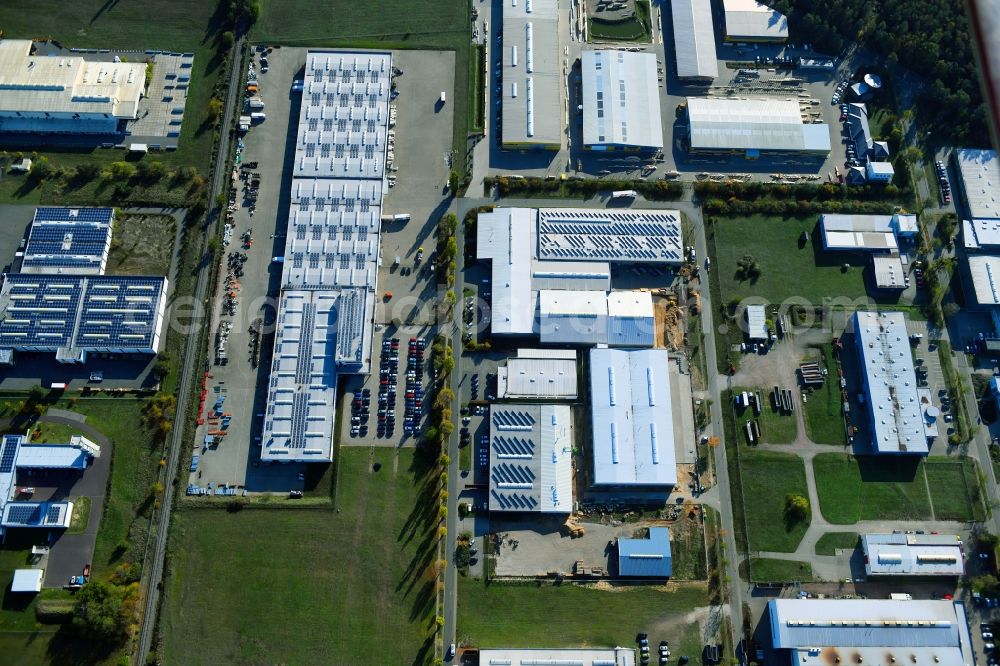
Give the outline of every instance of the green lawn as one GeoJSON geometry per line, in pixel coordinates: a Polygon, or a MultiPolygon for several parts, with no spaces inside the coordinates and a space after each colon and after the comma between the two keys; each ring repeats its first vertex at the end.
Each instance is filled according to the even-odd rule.
{"type": "Polygon", "coordinates": [[[833,355],[832,343],[814,349],[822,356],[817,359],[821,367],[825,366],[828,372],[827,381],[821,386],[809,393],[803,407],[807,434],[814,443],[846,446],[846,435],[842,413],[842,398],[837,380],[837,362],[833,355]]]}
{"type": "MultiPolygon", "coordinates": [[[[764,388],[736,387],[733,394],[744,391],[759,392],[764,405],[759,416],[763,443],[785,444],[794,442],[798,433],[797,426],[797,421],[794,414],[785,416],[775,409],[770,398],[770,389],[764,388]]],[[[737,421],[740,426],[747,420],[754,418],[752,409],[746,407],[737,416],[737,421]]]]}
{"type": "MultiPolygon", "coordinates": [[[[170,166],[191,164],[207,175],[213,145],[213,132],[205,127],[208,103],[219,76],[221,61],[215,57],[223,16],[219,11],[220,3],[209,0],[176,0],[151,6],[139,0],[112,2],[105,0],[80,0],[73,2],[58,0],[33,0],[29,11],[16,3],[0,3],[0,25],[8,38],[53,38],[67,47],[89,47],[145,51],[149,49],[194,52],[195,60],[178,151],[154,155],[170,166]]],[[[82,161],[96,160],[105,163],[123,158],[123,151],[94,149],[92,150],[45,153],[57,166],[74,166],[82,161]]]]}
{"type": "Polygon", "coordinates": [[[466,471],[472,471],[472,463],[474,443],[470,441],[471,442],[463,446],[460,443],[459,450],[459,465],[461,470],[466,471]]]}
{"type": "Polygon", "coordinates": [[[664,586],[625,586],[603,589],[566,583],[561,585],[535,584],[485,584],[482,580],[459,577],[457,639],[465,644],[481,647],[557,647],[635,645],[635,635],[641,631],[648,632],[651,644],[665,638],[671,641],[671,649],[675,655],[698,653],[701,645],[673,644],[678,632],[684,633],[688,623],[683,616],[691,610],[708,605],[706,585],[690,583],[664,586]]]}
{"type": "Polygon", "coordinates": [[[784,508],[786,496],[792,494],[808,496],[804,464],[799,456],[767,451],[741,450],[740,455],[743,501],[747,525],[750,550],[794,552],[808,526],[809,521],[797,522],[786,521],[784,508]]]}
{"type": "Polygon", "coordinates": [[[169,572],[161,624],[163,664],[262,663],[313,663],[324,660],[340,663],[420,664],[431,661],[435,579],[430,573],[436,551],[437,503],[426,489],[429,478],[411,449],[342,448],[338,468],[338,512],[324,509],[247,509],[234,513],[213,509],[186,509],[175,513],[169,550],[169,572]],[[374,472],[369,457],[381,467],[374,472]]]}
{"type": "Polygon", "coordinates": [[[800,298],[818,306],[835,296],[858,299],[866,296],[863,268],[866,262],[866,255],[823,251],[817,216],[795,217],[779,217],[754,215],[746,217],[714,217],[709,236],[709,250],[712,256],[712,272],[720,282],[723,303],[752,296],[764,298],[773,303],[778,303],[793,297],[800,298]],[[760,263],[761,275],[756,281],[741,280],[736,276],[737,262],[748,253],[760,263]],[[803,232],[808,232],[811,238],[804,244],[801,240],[803,232]],[[851,269],[844,274],[841,267],[845,263],[851,263],[851,269]]]}
{"type": "Polygon", "coordinates": [[[985,514],[978,476],[978,465],[974,459],[966,457],[957,459],[929,458],[924,468],[933,504],[935,517],[939,520],[972,521],[980,521],[985,519],[985,514]]]}
{"type": "Polygon", "coordinates": [[[671,551],[674,580],[706,580],[707,572],[705,543],[705,533],[700,522],[689,516],[685,516],[681,520],[670,527],[671,537],[671,551]]]}
{"type": "Polygon", "coordinates": [[[750,563],[751,580],[762,582],[807,582],[813,579],[812,567],[808,562],[762,558],[751,558],[750,563]]]}
{"type": "Polygon", "coordinates": [[[830,522],[836,524],[852,524],[860,520],[926,520],[931,518],[930,502],[921,468],[922,462],[916,459],[899,456],[883,459],[869,457],[855,458],[839,453],[818,454],[814,459],[814,469],[822,514],[830,522]]]}
{"type": "Polygon", "coordinates": [[[376,9],[369,3],[352,0],[328,0],[321,3],[310,0],[265,0],[262,4],[262,11],[251,35],[253,41],[294,46],[311,46],[453,50],[456,54],[453,145],[455,156],[454,167],[464,174],[470,110],[472,102],[470,61],[472,57],[470,3],[465,0],[380,0],[376,9]]]}
{"type": "Polygon", "coordinates": [[[827,532],[820,537],[815,546],[815,554],[832,556],[836,554],[836,549],[852,549],[856,547],[858,543],[859,535],[853,532],[827,532]]]}
{"type": "Polygon", "coordinates": [[[650,8],[648,0],[636,0],[636,13],[631,19],[615,22],[601,19],[601,14],[596,12],[590,15],[588,22],[588,38],[593,41],[615,41],[646,42],[650,41],[650,8]]]}
{"type": "Polygon", "coordinates": [[[80,429],[59,423],[55,423],[40,421],[35,424],[31,429],[30,438],[32,442],[41,443],[68,443],[72,436],[81,434],[80,429]]]}

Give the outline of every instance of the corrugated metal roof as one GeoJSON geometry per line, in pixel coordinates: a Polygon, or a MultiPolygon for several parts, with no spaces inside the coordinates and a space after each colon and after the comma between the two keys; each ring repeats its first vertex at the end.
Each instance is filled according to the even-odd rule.
{"type": "Polygon", "coordinates": [[[1000,305],[1000,256],[990,255],[975,255],[966,257],[972,282],[973,290],[977,303],[982,306],[993,306],[1000,305]]]}
{"type": "Polygon", "coordinates": [[[744,40],[751,41],[756,40],[785,41],[789,35],[787,16],[755,0],[723,0],[723,4],[725,20],[725,31],[728,39],[737,41],[744,40]]]}
{"type": "Polygon", "coordinates": [[[688,98],[688,115],[690,126],[690,140],[692,150],[749,150],[827,153],[831,150],[830,128],[824,123],[803,124],[799,101],[793,100],[764,99],[688,98]]]}
{"type": "Polygon", "coordinates": [[[677,482],[671,395],[668,366],[669,358],[666,350],[645,349],[631,350],[596,348],[590,351],[591,410],[595,485],[637,486],[672,486],[677,482]]]}
{"type": "Polygon", "coordinates": [[[504,144],[559,146],[562,140],[564,112],[561,101],[565,81],[562,75],[559,51],[559,28],[557,0],[531,0],[531,2],[502,2],[503,21],[502,54],[502,140],[504,144]]]}
{"type": "Polygon", "coordinates": [[[997,150],[967,149],[955,150],[955,157],[965,202],[970,214],[974,218],[1000,218],[1000,159],[997,150]]]}
{"type": "Polygon", "coordinates": [[[492,648],[479,650],[478,663],[482,666],[635,666],[636,662],[634,649],[621,647],[609,648],[492,648]]]}
{"type": "Polygon", "coordinates": [[[875,279],[875,284],[877,288],[886,289],[904,289],[908,284],[908,280],[901,259],[898,255],[872,255],[872,262],[873,272],[875,279]]]}
{"type": "Polygon", "coordinates": [[[1000,218],[977,218],[969,220],[963,220],[963,238],[966,247],[970,249],[979,249],[1000,246],[1000,218]]]}
{"type": "Polygon", "coordinates": [[[663,143],[656,58],[653,53],[612,50],[583,50],[582,55],[583,132],[584,144],[590,146],[600,145],[629,146],[645,148],[663,148],[663,143]]]}
{"type": "Polygon", "coordinates": [[[956,535],[876,534],[864,534],[861,538],[862,551],[865,558],[865,567],[867,575],[894,575],[945,576],[956,577],[964,575],[964,558],[961,538],[956,535]]]}
{"type": "Polygon", "coordinates": [[[747,332],[749,340],[767,340],[769,336],[767,327],[765,305],[747,305],[745,309],[745,313],[747,324],[747,332]]]}
{"type": "Polygon", "coordinates": [[[715,33],[710,0],[675,0],[671,3],[674,43],[677,66],[677,74],[679,78],[698,78],[713,79],[718,76],[718,65],[716,53],[715,33]]]}
{"type": "Polygon", "coordinates": [[[531,275],[532,245],[536,211],[528,208],[498,208],[493,211],[479,214],[477,225],[477,258],[492,260],[491,295],[492,303],[491,331],[495,334],[506,335],[529,335],[537,330],[535,319],[535,302],[532,290],[531,275]]]}
{"type": "Polygon", "coordinates": [[[570,513],[572,509],[572,458],[573,436],[572,411],[569,405],[540,404],[536,405],[493,405],[490,415],[490,510],[500,512],[570,513]]]}
{"type": "Polygon", "coordinates": [[[618,543],[619,572],[621,576],[650,578],[668,577],[672,575],[672,559],[668,527],[650,527],[648,537],[643,539],[631,539],[619,538],[618,543]]]}
{"type": "Polygon", "coordinates": [[[550,350],[534,350],[520,349],[517,356],[506,360],[497,368],[497,397],[503,399],[524,399],[537,398],[572,399],[578,396],[576,350],[568,350],[572,356],[560,358],[552,354],[550,350]]]}
{"type": "Polygon", "coordinates": [[[927,454],[929,449],[923,427],[922,416],[912,355],[903,313],[857,311],[854,316],[854,328],[864,379],[873,449],[875,453],[904,454],[927,454]]]}
{"type": "Polygon", "coordinates": [[[819,219],[823,236],[824,248],[831,250],[854,250],[895,251],[898,247],[892,222],[892,216],[879,215],[822,214],[819,219]]]}

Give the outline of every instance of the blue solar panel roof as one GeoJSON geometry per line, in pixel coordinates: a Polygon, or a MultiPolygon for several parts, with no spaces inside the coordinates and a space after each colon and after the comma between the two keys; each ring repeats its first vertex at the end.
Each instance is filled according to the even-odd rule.
{"type": "Polygon", "coordinates": [[[3,438],[0,453],[0,473],[13,473],[14,465],[16,459],[21,437],[14,435],[8,435],[3,438]]]}
{"type": "Polygon", "coordinates": [[[58,207],[40,207],[35,210],[34,222],[45,221],[80,222],[111,224],[114,212],[113,208],[80,208],[58,207]]]}

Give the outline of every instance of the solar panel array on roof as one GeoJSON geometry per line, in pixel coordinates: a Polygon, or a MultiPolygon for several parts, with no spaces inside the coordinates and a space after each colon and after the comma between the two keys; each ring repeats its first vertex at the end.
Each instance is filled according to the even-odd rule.
{"type": "Polygon", "coordinates": [[[52,221],[36,219],[31,226],[20,272],[29,273],[103,274],[110,248],[111,224],[103,222],[79,221],[52,221]]]}
{"type": "Polygon", "coordinates": [[[4,437],[2,444],[2,451],[0,451],[0,473],[9,473],[13,472],[15,459],[16,460],[18,450],[22,437],[9,435],[4,437]]]}
{"type": "Polygon", "coordinates": [[[40,207],[35,210],[33,222],[80,222],[111,225],[114,214],[114,208],[81,208],[59,207],[40,207]]]}
{"type": "Polygon", "coordinates": [[[590,261],[680,263],[684,260],[679,211],[667,210],[639,210],[617,211],[589,209],[540,209],[538,217],[538,255],[540,259],[590,261]]]}
{"type": "Polygon", "coordinates": [[[37,523],[41,517],[42,506],[39,504],[18,504],[16,503],[8,506],[7,513],[5,522],[27,524],[37,523]]]}

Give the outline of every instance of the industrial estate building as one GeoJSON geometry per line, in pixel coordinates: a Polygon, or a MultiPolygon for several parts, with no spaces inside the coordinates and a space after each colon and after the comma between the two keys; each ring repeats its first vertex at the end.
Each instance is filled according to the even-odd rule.
{"type": "Polygon", "coordinates": [[[839,663],[872,664],[947,664],[957,666],[972,666],[975,662],[965,609],[963,603],[943,600],[836,599],[774,599],[767,604],[772,648],[794,666],[816,666],[839,663]]]}
{"type": "Polygon", "coordinates": [[[873,282],[876,289],[885,290],[905,290],[910,283],[900,255],[896,254],[885,255],[881,254],[872,254],[871,259],[871,267],[873,282]]]}
{"type": "Polygon", "coordinates": [[[958,535],[893,533],[894,534],[865,534],[861,536],[861,545],[864,558],[866,574],[870,576],[932,576],[959,577],[964,575],[964,557],[962,540],[958,535]]]}
{"type": "Polygon", "coordinates": [[[124,131],[125,123],[137,117],[140,100],[145,92],[146,66],[144,62],[90,61],[78,56],[38,56],[33,53],[33,43],[29,40],[2,39],[0,43],[0,133],[51,133],[109,135],[124,131]]]}
{"type": "Polygon", "coordinates": [[[705,0],[676,0],[670,3],[672,19],[677,75],[679,79],[710,82],[718,76],[715,35],[711,3],[705,0]]]}
{"type": "Polygon", "coordinates": [[[482,666],[557,666],[636,666],[635,650],[631,648],[615,647],[613,648],[500,648],[480,649],[478,663],[482,666]]]}
{"type": "Polygon", "coordinates": [[[749,160],[764,154],[791,154],[825,156],[831,151],[830,127],[824,123],[804,123],[799,101],[760,98],[750,99],[687,98],[688,139],[690,151],[698,153],[741,153],[749,160]]]}
{"type": "Polygon", "coordinates": [[[655,54],[617,50],[584,50],[582,54],[583,146],[592,150],[612,150],[623,149],[656,150],[663,148],[663,132],[661,123],[659,89],[656,58],[655,54]]]}
{"type": "Polygon", "coordinates": [[[894,169],[890,161],[890,151],[887,141],[875,141],[870,128],[868,112],[866,105],[861,103],[850,103],[848,107],[846,124],[849,135],[849,142],[854,147],[855,153],[859,161],[863,162],[863,166],[856,166],[849,169],[847,181],[851,184],[859,184],[865,182],[877,182],[888,183],[894,177],[894,169]]]}
{"type": "Polygon", "coordinates": [[[634,209],[626,210],[498,208],[479,216],[477,224],[477,257],[491,261],[492,308],[491,331],[493,335],[539,337],[544,343],[593,345],[608,343],[635,346],[653,346],[654,332],[651,294],[611,292],[610,264],[619,262],[679,265],[683,259],[679,211],[634,209]]]}
{"type": "Polygon", "coordinates": [[[769,338],[769,332],[767,323],[765,306],[761,304],[746,305],[745,312],[747,338],[752,342],[767,341],[769,338]]]}
{"type": "Polygon", "coordinates": [[[574,442],[572,411],[569,405],[542,404],[532,405],[495,405],[490,410],[490,437],[489,510],[497,512],[528,512],[570,514],[573,509],[573,478],[572,457],[574,442]]]}
{"type": "Polygon", "coordinates": [[[74,504],[66,499],[38,502],[18,499],[17,479],[19,472],[29,473],[38,470],[74,470],[82,473],[89,466],[91,460],[100,456],[100,447],[82,436],[73,436],[67,444],[30,444],[24,435],[6,434],[0,440],[0,538],[8,528],[69,528],[74,504]]]}
{"type": "Polygon", "coordinates": [[[669,358],[667,351],[660,349],[632,350],[595,348],[590,351],[590,409],[593,443],[593,485],[635,489],[650,488],[668,489],[677,483],[676,458],[670,383],[668,366],[669,358]]]}
{"type": "Polygon", "coordinates": [[[912,214],[897,213],[892,215],[832,214],[822,214],[819,219],[824,249],[884,253],[898,252],[900,241],[913,241],[919,232],[917,216],[912,214]]]}
{"type": "Polygon", "coordinates": [[[289,216],[281,281],[281,294],[262,439],[262,460],[329,462],[332,458],[336,387],[338,374],[368,373],[370,365],[380,234],[382,194],[388,127],[391,63],[391,53],[311,50],[306,55],[301,106],[296,133],[289,216]]]}
{"type": "Polygon", "coordinates": [[[130,354],[155,354],[158,350],[166,305],[168,282],[163,276],[104,276],[110,247],[114,214],[113,209],[38,208],[35,213],[23,254],[20,272],[6,274],[0,290],[0,362],[12,363],[15,352],[55,353],[57,360],[64,363],[84,363],[91,353],[130,354]]]}
{"type": "Polygon", "coordinates": [[[501,141],[504,148],[559,150],[562,144],[564,111],[562,104],[562,92],[564,85],[559,49],[558,0],[516,0],[503,4],[502,75],[501,107],[502,111],[501,141]]]}
{"type": "Polygon", "coordinates": [[[928,436],[924,426],[924,411],[918,391],[913,360],[903,313],[858,311],[853,318],[855,339],[861,366],[861,373],[866,400],[872,452],[876,454],[928,455],[929,450],[928,436]]]}
{"type": "Polygon", "coordinates": [[[725,41],[746,42],[783,42],[788,39],[789,33],[787,16],[755,0],[723,0],[724,26],[725,41]]]}
{"type": "Polygon", "coordinates": [[[98,208],[84,209],[41,207],[36,209],[21,261],[20,273],[25,274],[53,274],[70,273],[80,275],[99,275],[105,272],[111,245],[111,238],[115,212],[109,208],[98,208]]]}
{"type": "Polygon", "coordinates": [[[497,399],[575,400],[578,394],[577,375],[577,354],[575,350],[525,349],[518,349],[516,355],[501,362],[497,369],[497,399]]]}
{"type": "Polygon", "coordinates": [[[649,527],[647,538],[618,538],[617,547],[619,575],[623,577],[646,578],[669,578],[672,574],[672,561],[669,532],[669,527],[649,527]]]}
{"type": "Polygon", "coordinates": [[[975,220],[1000,220],[1000,157],[996,150],[969,149],[954,150],[954,159],[959,175],[959,185],[963,200],[970,219],[975,220]]]}

